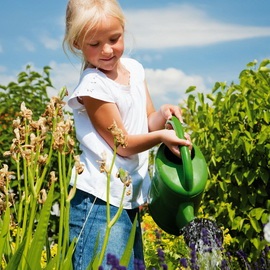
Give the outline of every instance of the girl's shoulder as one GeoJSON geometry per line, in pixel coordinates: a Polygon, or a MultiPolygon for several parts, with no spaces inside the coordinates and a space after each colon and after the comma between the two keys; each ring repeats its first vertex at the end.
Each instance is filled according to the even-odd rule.
{"type": "Polygon", "coordinates": [[[121,57],[121,62],[126,66],[128,66],[136,68],[136,67],[139,68],[143,69],[143,67],[141,63],[136,60],[132,58],[127,57],[123,57],[122,59],[121,57]]]}
{"type": "Polygon", "coordinates": [[[140,78],[144,81],[145,73],[144,69],[141,63],[136,60],[132,58],[121,58],[121,61],[124,66],[136,77],[140,78]]]}

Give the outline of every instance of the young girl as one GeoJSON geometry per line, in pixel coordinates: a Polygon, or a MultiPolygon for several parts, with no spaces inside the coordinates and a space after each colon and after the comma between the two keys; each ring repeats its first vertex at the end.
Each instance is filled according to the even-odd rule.
{"type": "MultiPolygon", "coordinates": [[[[191,145],[190,141],[179,139],[173,130],[164,129],[166,121],[174,115],[181,120],[181,113],[178,106],[164,105],[159,110],[155,111],[146,85],[143,67],[135,60],[122,57],[124,50],[124,42],[125,20],[121,9],[116,0],[70,0],[67,7],[66,20],[66,32],[63,44],[74,54],[81,54],[83,61],[83,71],[79,82],[68,102],[69,106],[73,109],[76,131],[82,153],[80,157],[81,162],[84,166],[84,170],[78,177],[76,183],[76,194],[71,203],[70,218],[70,239],[77,237],[78,241],[74,255],[74,269],[85,269],[94,256],[96,241],[98,234],[100,245],[103,241],[106,224],[106,189],[107,181],[106,174],[100,172],[100,160],[106,160],[107,165],[111,162],[113,155],[114,139],[108,128],[114,123],[120,128],[125,136],[126,146],[120,145],[117,149],[117,155],[110,181],[110,197],[109,197],[111,216],[115,214],[119,206],[124,185],[117,176],[117,171],[121,168],[128,172],[132,181],[128,187],[123,203],[124,209],[120,218],[112,228],[106,253],[115,255],[119,260],[125,249],[135,215],[138,211],[138,207],[146,202],[147,193],[150,181],[148,173],[148,150],[158,144],[164,142],[172,152],[179,156],[179,145],[191,145]]],[[[132,258],[128,269],[135,269],[133,264],[134,258],[143,261],[143,254],[141,230],[138,222],[132,258]]],[[[74,185],[75,173],[70,184],[74,185]]]]}

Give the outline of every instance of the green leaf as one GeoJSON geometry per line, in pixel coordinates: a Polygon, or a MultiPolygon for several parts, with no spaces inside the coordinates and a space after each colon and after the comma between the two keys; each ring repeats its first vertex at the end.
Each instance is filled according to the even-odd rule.
{"type": "Polygon", "coordinates": [[[241,231],[243,224],[245,220],[245,219],[240,216],[238,216],[234,218],[232,222],[232,230],[236,230],[241,231]]]}
{"type": "Polygon", "coordinates": [[[18,83],[22,83],[22,82],[26,81],[26,80],[28,76],[29,75],[25,72],[21,72],[18,76],[18,83]]]}
{"type": "Polygon", "coordinates": [[[270,64],[270,59],[266,59],[262,60],[259,66],[259,68],[263,67],[269,64],[270,64]]]}
{"type": "Polygon", "coordinates": [[[256,65],[257,64],[257,60],[253,60],[255,61],[250,62],[245,66],[249,67],[252,67],[256,65]]]}
{"type": "Polygon", "coordinates": [[[233,163],[231,165],[230,174],[234,174],[234,173],[238,168],[239,166],[237,164],[233,163]]]}
{"type": "Polygon", "coordinates": [[[195,90],[196,88],[196,86],[190,86],[185,92],[186,94],[191,92],[195,90]]]}
{"type": "Polygon", "coordinates": [[[270,174],[268,170],[263,168],[262,168],[260,172],[260,176],[264,183],[264,184],[268,185],[267,184],[270,180],[270,174]]]}
{"type": "Polygon", "coordinates": [[[250,240],[253,245],[254,245],[256,249],[260,251],[260,250],[264,249],[264,248],[266,244],[264,241],[263,241],[258,237],[256,238],[254,238],[250,240]]]}
{"type": "Polygon", "coordinates": [[[203,105],[204,103],[204,94],[200,93],[198,93],[198,98],[201,104],[203,105]]]}
{"type": "Polygon", "coordinates": [[[207,94],[206,96],[208,96],[206,97],[212,101],[213,101],[217,98],[215,96],[211,94],[207,94]]]}
{"type": "Polygon", "coordinates": [[[45,241],[45,237],[47,237],[47,229],[49,221],[51,208],[53,203],[54,197],[54,181],[52,181],[52,184],[46,200],[41,211],[36,231],[35,232],[29,251],[27,255],[27,261],[30,267],[30,269],[40,269],[40,261],[41,255],[45,241]]]}
{"type": "Polygon", "coordinates": [[[270,72],[270,68],[268,68],[264,66],[264,67],[259,68],[259,71],[264,72],[270,72]]]}
{"type": "Polygon", "coordinates": [[[130,259],[133,249],[134,241],[136,232],[137,222],[137,213],[133,222],[133,224],[129,237],[128,242],[125,248],[125,250],[120,260],[120,264],[127,267],[129,263],[130,259]]]}
{"type": "MultiPolygon", "coordinates": [[[[56,256],[52,258],[51,258],[47,264],[45,268],[47,270],[55,270],[56,268],[57,260],[57,256],[56,256]]],[[[68,270],[68,268],[66,269],[68,270]]]]}
{"type": "Polygon", "coordinates": [[[233,221],[235,217],[235,209],[231,209],[231,206],[227,205],[227,208],[229,216],[231,222],[233,222],[233,221]]]}
{"type": "Polygon", "coordinates": [[[262,230],[260,225],[257,219],[253,217],[249,217],[250,222],[253,228],[257,233],[261,232],[261,230],[262,230]]]}
{"type": "Polygon", "coordinates": [[[223,181],[219,181],[219,185],[222,190],[222,191],[227,192],[227,186],[225,182],[223,181]]]}
{"type": "Polygon", "coordinates": [[[245,140],[243,141],[244,145],[244,149],[247,155],[250,155],[251,149],[252,148],[250,143],[248,142],[250,141],[245,140]]]}
{"type": "Polygon", "coordinates": [[[268,111],[264,111],[263,114],[263,118],[266,123],[269,124],[270,114],[270,112],[268,111]]]}
{"type": "Polygon", "coordinates": [[[88,265],[86,270],[98,270],[98,269],[100,265],[99,266],[99,261],[101,254],[101,252],[98,252],[98,248],[100,241],[100,234],[99,232],[96,238],[94,249],[93,256],[93,258],[88,265]]]}
{"type": "Polygon", "coordinates": [[[52,68],[48,66],[44,66],[43,70],[46,75],[49,76],[49,73],[51,69],[52,68]]]}
{"type": "Polygon", "coordinates": [[[250,211],[250,216],[253,217],[254,217],[258,220],[260,220],[261,217],[264,211],[266,211],[266,209],[260,208],[255,208],[250,211]]]}
{"type": "Polygon", "coordinates": [[[66,256],[63,263],[63,269],[72,270],[72,258],[74,250],[74,246],[75,246],[76,239],[74,239],[70,245],[66,256]]]}
{"type": "Polygon", "coordinates": [[[10,209],[11,208],[7,207],[5,213],[3,221],[3,224],[1,229],[0,240],[0,258],[2,258],[4,247],[7,242],[9,233],[10,219],[10,209]]]}
{"type": "Polygon", "coordinates": [[[268,140],[269,136],[270,135],[265,132],[261,132],[263,133],[258,134],[258,142],[256,143],[261,144],[263,144],[264,145],[267,140],[268,140]]]}
{"type": "Polygon", "coordinates": [[[195,96],[191,95],[190,94],[187,101],[187,105],[189,109],[193,112],[195,111],[196,107],[196,105],[195,96]]]}
{"type": "Polygon", "coordinates": [[[219,89],[221,85],[220,82],[216,82],[212,90],[212,93],[214,93],[219,89]]]}
{"type": "Polygon", "coordinates": [[[238,139],[239,137],[239,131],[240,130],[234,129],[232,133],[232,140],[234,141],[238,139]]]}
{"type": "Polygon", "coordinates": [[[251,169],[248,173],[247,180],[248,186],[252,185],[253,183],[257,178],[256,172],[255,172],[252,170],[251,169]]]}
{"type": "Polygon", "coordinates": [[[241,187],[243,179],[243,175],[241,171],[237,171],[234,176],[235,176],[235,178],[239,187],[240,185],[241,187]]]}
{"type": "Polygon", "coordinates": [[[257,194],[249,194],[248,199],[252,206],[255,206],[257,197],[257,194]]]}
{"type": "Polygon", "coordinates": [[[11,258],[11,259],[8,264],[5,270],[9,270],[20,269],[19,265],[20,265],[22,257],[26,242],[26,239],[24,239],[21,243],[16,251],[11,258]]]}

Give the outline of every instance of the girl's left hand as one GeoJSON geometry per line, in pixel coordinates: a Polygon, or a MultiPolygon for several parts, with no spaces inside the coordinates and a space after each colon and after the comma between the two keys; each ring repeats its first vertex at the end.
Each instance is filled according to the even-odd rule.
{"type": "Polygon", "coordinates": [[[182,124],[183,122],[183,121],[180,107],[175,105],[167,104],[161,106],[160,111],[163,117],[167,120],[171,119],[173,115],[177,117],[180,121],[182,124]]]}

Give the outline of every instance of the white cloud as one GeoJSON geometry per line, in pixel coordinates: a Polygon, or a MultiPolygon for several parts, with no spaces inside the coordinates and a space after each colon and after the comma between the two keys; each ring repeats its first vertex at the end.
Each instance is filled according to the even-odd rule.
{"type": "MultiPolygon", "coordinates": [[[[199,75],[189,75],[180,70],[173,68],[169,68],[167,69],[147,69],[145,70],[148,87],[151,96],[154,104],[157,110],[163,104],[167,103],[177,105],[187,98],[185,91],[189,86],[196,86],[197,91],[205,93],[211,91],[206,87],[207,82],[199,75]]],[[[74,64],[70,63],[57,63],[53,61],[48,64],[52,68],[50,72],[51,80],[54,86],[54,89],[49,89],[48,93],[50,97],[57,94],[62,87],[66,86],[70,96],[77,84],[79,80],[81,66],[78,62],[74,64]]],[[[18,80],[16,77],[19,72],[15,71],[11,74],[7,75],[7,70],[4,66],[0,66],[0,78],[1,84],[6,85],[10,82],[18,80]]],[[[31,64],[33,71],[42,72],[42,68],[38,68],[31,64]]]]}
{"type": "Polygon", "coordinates": [[[196,86],[196,89],[200,92],[207,92],[208,90],[204,81],[203,78],[197,75],[188,75],[180,70],[173,68],[169,68],[164,70],[159,69],[153,70],[155,69],[146,69],[146,78],[150,94],[157,110],[162,105],[167,103],[176,105],[182,102],[186,98],[185,91],[191,86],[196,86]]]}
{"type": "Polygon", "coordinates": [[[77,84],[78,83],[80,74],[81,66],[80,64],[62,63],[57,63],[53,61],[48,65],[52,68],[51,73],[51,77],[52,83],[55,88],[55,89],[50,91],[49,95],[56,95],[61,88],[66,86],[69,93],[70,94],[77,84]]]}
{"type": "Polygon", "coordinates": [[[203,11],[189,5],[171,5],[171,6],[154,9],[132,10],[126,10],[125,12],[127,20],[127,30],[128,36],[132,36],[132,40],[131,43],[135,42],[134,46],[140,49],[144,48],[148,49],[153,48],[157,49],[162,48],[168,48],[184,46],[202,46],[216,43],[259,37],[270,36],[270,27],[261,27],[245,26],[232,24],[228,24],[212,19],[203,11]]]}
{"type": "Polygon", "coordinates": [[[46,34],[42,34],[44,35],[40,36],[40,40],[45,48],[52,50],[56,50],[60,48],[61,46],[62,39],[60,38],[53,38],[46,34]]]}
{"type": "Polygon", "coordinates": [[[19,45],[22,45],[26,50],[30,52],[34,52],[36,49],[34,44],[30,39],[23,37],[19,37],[19,41],[21,44],[19,45]]]}
{"type": "Polygon", "coordinates": [[[2,66],[0,66],[0,84],[5,86],[9,84],[9,83],[13,81],[17,81],[16,75],[8,74],[6,74],[6,68],[2,66]]]}

